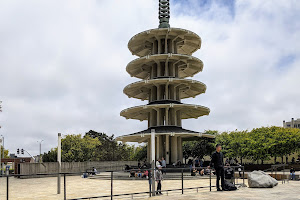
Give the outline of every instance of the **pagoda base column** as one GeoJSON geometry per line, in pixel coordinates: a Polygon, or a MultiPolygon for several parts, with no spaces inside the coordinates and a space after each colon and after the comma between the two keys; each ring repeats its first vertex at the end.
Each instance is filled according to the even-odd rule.
{"type": "Polygon", "coordinates": [[[151,160],[150,156],[151,158],[151,139],[148,139],[147,146],[147,161],[149,164],[151,160]]]}
{"type": "Polygon", "coordinates": [[[183,156],[182,145],[182,138],[180,137],[177,138],[177,142],[178,156],[178,160],[182,161],[181,162],[182,164],[183,160],[183,156]]]}
{"type": "Polygon", "coordinates": [[[171,163],[176,163],[178,159],[178,155],[177,142],[177,136],[172,136],[171,139],[171,163]]]}

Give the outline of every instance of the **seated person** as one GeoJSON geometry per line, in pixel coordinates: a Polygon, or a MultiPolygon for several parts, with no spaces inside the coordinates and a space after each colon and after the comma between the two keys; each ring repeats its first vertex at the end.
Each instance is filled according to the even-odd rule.
{"type": "Polygon", "coordinates": [[[204,175],[205,171],[206,170],[202,169],[199,171],[199,175],[202,176],[204,175]]]}
{"type": "Polygon", "coordinates": [[[149,173],[147,169],[146,171],[144,171],[142,178],[148,178],[148,175],[149,173]]]}
{"type": "Polygon", "coordinates": [[[292,166],[290,170],[291,180],[295,180],[295,170],[292,166]]]}
{"type": "Polygon", "coordinates": [[[143,178],[142,177],[142,172],[139,170],[137,173],[137,177],[143,178]]]}
{"type": "Polygon", "coordinates": [[[82,178],[87,178],[88,177],[88,173],[86,169],[86,172],[83,173],[82,178]]]}
{"type": "Polygon", "coordinates": [[[95,167],[93,167],[92,171],[92,175],[96,175],[97,173],[97,171],[95,167]]]}
{"type": "Polygon", "coordinates": [[[131,170],[130,172],[130,176],[128,177],[135,177],[136,174],[134,170],[131,170]]]}
{"type": "Polygon", "coordinates": [[[191,176],[196,176],[198,172],[197,169],[194,168],[191,173],[191,176]]]}

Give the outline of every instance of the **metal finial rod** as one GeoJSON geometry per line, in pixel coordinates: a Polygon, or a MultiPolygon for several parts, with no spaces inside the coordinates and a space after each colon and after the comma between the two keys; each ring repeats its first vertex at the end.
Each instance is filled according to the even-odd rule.
{"type": "Polygon", "coordinates": [[[169,22],[170,14],[170,5],[169,0],[159,0],[159,22],[160,20],[159,28],[169,28],[170,26],[169,22]]]}

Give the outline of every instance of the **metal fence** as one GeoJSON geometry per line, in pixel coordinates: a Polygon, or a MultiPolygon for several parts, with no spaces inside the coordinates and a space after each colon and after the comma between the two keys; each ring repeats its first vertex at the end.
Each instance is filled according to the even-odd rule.
{"type": "MultiPolygon", "coordinates": [[[[10,199],[9,195],[10,185],[10,178],[20,178],[28,176],[33,177],[49,177],[57,176],[57,177],[61,176],[63,179],[63,200],[72,200],[95,199],[108,198],[112,199],[115,197],[126,196],[130,196],[132,199],[136,195],[142,195],[142,194],[151,196],[155,195],[155,186],[151,184],[154,183],[152,178],[152,183],[149,182],[149,190],[142,192],[125,193],[119,194],[114,194],[114,181],[118,180],[118,178],[114,178],[114,174],[120,172],[124,173],[124,172],[129,174],[132,171],[136,171],[140,169],[130,169],[132,170],[112,171],[100,171],[100,173],[110,173],[110,195],[96,196],[85,197],[71,198],[67,199],[67,176],[79,176],[87,172],[75,173],[59,173],[37,174],[23,175],[19,174],[11,175],[4,175],[0,176],[1,177],[5,177],[6,181],[6,199],[8,200],[10,199]]],[[[171,174],[173,173],[177,173],[177,180],[181,180],[181,188],[162,190],[160,191],[167,195],[171,192],[179,191],[182,195],[186,191],[190,190],[194,190],[197,192],[201,189],[207,189],[211,191],[215,184],[215,182],[212,186],[212,174],[213,170],[206,167],[196,167],[192,168],[164,168],[162,169],[171,174]],[[209,185],[205,186],[193,187],[184,187],[184,183],[185,179],[184,173],[190,172],[190,170],[202,170],[204,169],[210,172],[202,178],[209,179],[209,185]]],[[[240,177],[244,186],[244,181],[245,175],[244,166],[230,166],[234,170],[233,183],[235,185],[239,185],[238,180],[240,177]],[[238,178],[235,173],[239,167],[240,169],[238,178]]],[[[141,169],[144,170],[149,170],[149,172],[153,172],[153,168],[151,169],[141,169]]],[[[167,180],[169,179],[164,179],[167,180]]]]}

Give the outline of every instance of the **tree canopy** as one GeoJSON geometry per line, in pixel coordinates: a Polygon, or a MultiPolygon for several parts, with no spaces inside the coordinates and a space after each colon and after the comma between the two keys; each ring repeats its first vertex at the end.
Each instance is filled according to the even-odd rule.
{"type": "MultiPolygon", "coordinates": [[[[142,160],[146,158],[147,154],[147,146],[142,146],[136,147],[132,145],[122,144],[124,143],[119,143],[115,140],[114,135],[109,136],[105,133],[101,133],[91,130],[82,137],[82,134],[72,135],[67,135],[62,138],[62,162],[68,162],[99,161],[104,161],[127,160],[142,160]]],[[[43,154],[43,162],[57,162],[57,148],[54,148],[47,152],[43,154]]]]}
{"type": "Polygon", "coordinates": [[[224,153],[226,157],[238,157],[242,159],[245,158],[250,159],[254,161],[259,161],[259,160],[263,163],[264,160],[270,160],[271,157],[274,157],[276,162],[276,157],[281,157],[289,155],[296,152],[300,149],[300,129],[292,128],[286,128],[273,126],[271,127],[266,127],[256,128],[250,131],[237,131],[225,132],[218,134],[216,138],[216,142],[222,145],[224,153]]]}

